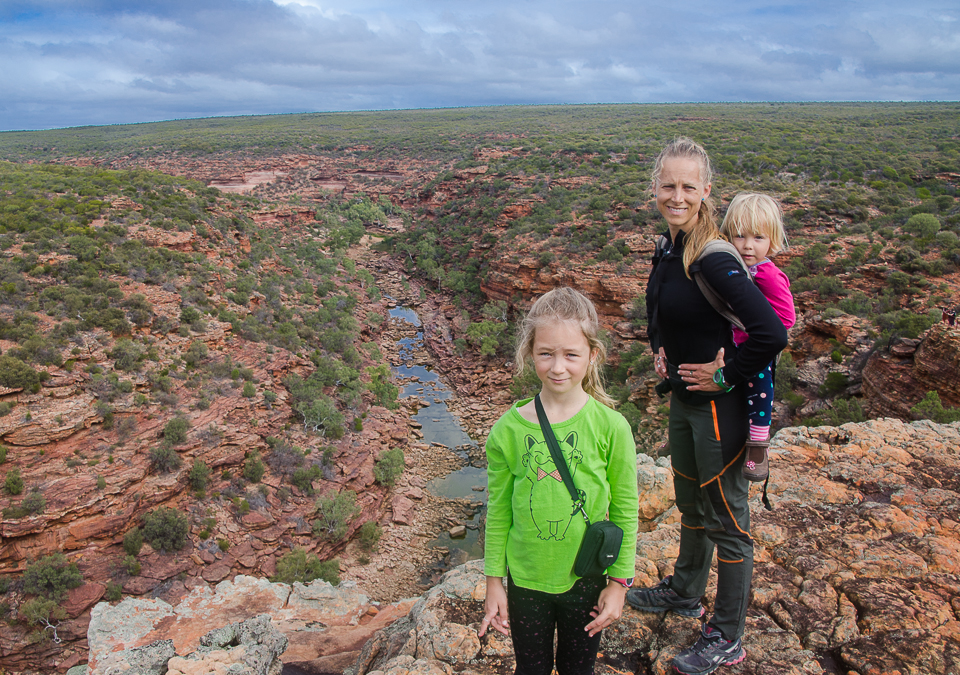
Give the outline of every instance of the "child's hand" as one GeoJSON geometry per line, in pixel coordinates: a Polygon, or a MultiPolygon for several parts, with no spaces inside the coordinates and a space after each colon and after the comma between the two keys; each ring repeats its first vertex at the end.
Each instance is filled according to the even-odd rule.
{"type": "Polygon", "coordinates": [[[687,391],[697,391],[714,392],[722,390],[712,379],[716,371],[724,366],[724,349],[720,348],[714,361],[703,364],[681,364],[679,367],[679,375],[687,385],[687,391]]]}
{"type": "Polygon", "coordinates": [[[617,582],[611,580],[601,593],[597,604],[589,614],[595,619],[585,626],[585,630],[591,637],[620,618],[627,590],[624,586],[617,582]]]}
{"type": "Polygon", "coordinates": [[[506,593],[501,578],[487,576],[486,583],[485,615],[478,631],[478,636],[482,637],[486,634],[487,628],[491,627],[505,636],[509,636],[509,626],[506,593]]]}

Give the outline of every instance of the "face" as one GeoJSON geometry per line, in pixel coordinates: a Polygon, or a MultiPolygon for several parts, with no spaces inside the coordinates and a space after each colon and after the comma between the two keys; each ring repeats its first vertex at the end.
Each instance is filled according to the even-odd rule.
{"type": "Polygon", "coordinates": [[[770,240],[766,235],[760,234],[734,234],[733,239],[733,243],[743,259],[747,266],[753,266],[764,260],[767,256],[770,246],[770,240]]]}
{"type": "Polygon", "coordinates": [[[658,209],[674,234],[679,230],[687,232],[696,224],[701,201],[710,195],[711,184],[704,185],[701,180],[699,162],[690,158],[671,158],[664,161],[657,187],[656,200],[658,209]]]}
{"type": "Polygon", "coordinates": [[[557,395],[563,395],[571,392],[582,391],[582,382],[586,374],[590,361],[595,355],[591,353],[589,344],[579,325],[572,321],[555,321],[538,328],[535,333],[532,353],[536,372],[543,385],[543,389],[557,395]]]}

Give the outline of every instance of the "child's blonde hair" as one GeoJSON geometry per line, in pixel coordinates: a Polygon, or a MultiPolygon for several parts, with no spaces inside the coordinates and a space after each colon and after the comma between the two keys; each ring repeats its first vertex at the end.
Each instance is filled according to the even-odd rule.
{"type": "Polygon", "coordinates": [[[592,301],[580,292],[568,287],[559,287],[548,292],[537,299],[522,321],[519,328],[515,358],[518,378],[529,367],[528,360],[532,358],[533,346],[537,328],[553,322],[568,321],[577,323],[587,341],[590,351],[590,359],[582,385],[583,390],[599,402],[612,408],[616,401],[605,392],[601,369],[606,357],[606,347],[599,337],[599,321],[595,306],[592,301]]]}
{"type": "MultiPolygon", "coordinates": [[[[664,162],[670,159],[690,159],[698,163],[699,169],[699,176],[704,188],[712,183],[712,167],[708,154],[702,146],[689,138],[680,136],[676,138],[664,147],[656,158],[651,178],[651,186],[655,196],[658,191],[664,162]]],[[[701,201],[697,222],[691,230],[686,234],[683,258],[684,271],[687,277],[691,278],[689,268],[697,259],[704,248],[710,241],[721,238],[716,219],[716,207],[711,197],[706,197],[701,201]]]]}
{"type": "Polygon", "coordinates": [[[774,255],[788,248],[783,221],[783,213],[780,204],[768,195],[757,193],[739,193],[732,200],[725,215],[720,230],[727,238],[732,240],[734,236],[747,234],[756,235],[761,234],[770,240],[769,257],[774,255]]]}

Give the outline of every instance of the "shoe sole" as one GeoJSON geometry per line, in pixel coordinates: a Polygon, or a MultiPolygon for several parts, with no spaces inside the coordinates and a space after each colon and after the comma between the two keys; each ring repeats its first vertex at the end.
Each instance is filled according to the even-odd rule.
{"type": "Polygon", "coordinates": [[[705,609],[702,605],[694,609],[687,609],[643,606],[632,603],[628,599],[627,603],[636,610],[657,613],[663,613],[672,611],[684,617],[699,618],[705,614],[705,609]]]}
{"type": "Polygon", "coordinates": [[[742,650],[739,658],[734,661],[730,661],[718,664],[708,670],[697,673],[688,673],[679,669],[674,664],[673,668],[675,672],[681,675],[708,675],[723,666],[734,665],[741,663],[746,658],[746,651],[742,650]]]}

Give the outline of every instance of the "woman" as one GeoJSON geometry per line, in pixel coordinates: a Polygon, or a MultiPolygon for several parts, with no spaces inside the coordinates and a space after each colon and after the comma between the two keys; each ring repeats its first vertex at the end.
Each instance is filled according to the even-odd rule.
{"type": "Polygon", "coordinates": [[[700,600],[706,589],[714,548],[718,556],[718,582],[714,613],[695,644],[676,655],[673,666],[685,675],[703,675],[725,665],[741,662],[745,656],[741,643],[749,597],[753,563],[753,543],[749,533],[748,483],[742,474],[747,427],[746,399],[741,384],[768,364],[787,344],[786,330],[733,253],[715,252],[697,260],[709,240],[721,239],[710,197],[712,173],[708,156],[702,147],[688,138],[678,138],[665,147],[656,160],[652,180],[657,206],[669,226],[667,246],[656,252],[647,289],[648,327],[658,376],[669,379],[673,393],[670,410],[669,435],[677,506],[681,513],[681,541],[674,572],[652,588],[630,590],[627,603],[640,610],[656,612],[674,611],[685,616],[700,616],[705,612],[700,600]],[[696,261],[704,278],[741,319],[750,338],[738,348],[734,347],[730,323],[713,308],[694,281],[690,268],[696,261]]]}

